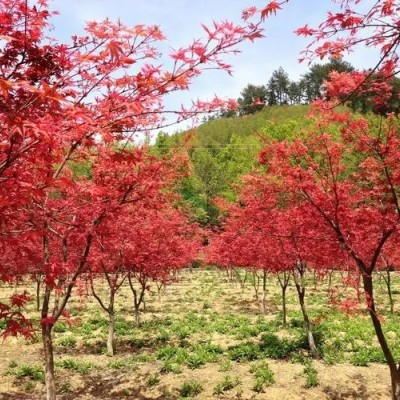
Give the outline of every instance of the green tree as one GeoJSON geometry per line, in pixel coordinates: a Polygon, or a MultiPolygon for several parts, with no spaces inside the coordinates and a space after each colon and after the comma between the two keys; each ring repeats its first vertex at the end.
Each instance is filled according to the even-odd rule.
{"type": "Polygon", "coordinates": [[[281,66],[277,70],[273,71],[272,75],[268,82],[267,86],[268,94],[268,105],[272,106],[273,105],[281,105],[289,103],[289,92],[290,80],[288,75],[281,66]]]}
{"type": "Polygon", "coordinates": [[[251,114],[262,109],[266,102],[267,97],[268,93],[265,86],[260,86],[248,84],[242,91],[238,101],[240,108],[240,114],[242,115],[251,114]]]}

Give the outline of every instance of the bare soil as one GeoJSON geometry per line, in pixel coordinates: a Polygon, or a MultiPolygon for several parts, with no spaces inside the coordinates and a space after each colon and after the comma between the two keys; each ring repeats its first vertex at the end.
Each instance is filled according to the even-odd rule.
{"type": "MultiPolygon", "coordinates": [[[[262,393],[253,391],[254,377],[249,370],[252,362],[232,362],[232,370],[221,371],[220,362],[208,363],[194,370],[183,365],[181,373],[160,373],[161,361],[154,356],[143,362],[136,362],[134,368],[129,367],[117,369],[110,368],[110,362],[120,361],[124,364],[128,358],[144,352],[151,355],[157,349],[151,347],[139,349],[126,343],[125,338],[118,337],[117,354],[113,359],[97,349],[105,340],[105,334],[101,330],[92,332],[92,339],[80,336],[78,327],[88,318],[106,317],[94,299],[90,297],[84,299],[74,298],[69,308],[81,319],[71,332],[55,333],[56,362],[68,358],[83,362],[91,362],[96,367],[84,373],[57,367],[57,381],[61,400],[120,399],[181,399],[178,389],[184,381],[196,380],[201,382],[203,390],[194,399],[272,399],[282,400],[303,399],[307,400],[342,399],[390,399],[388,368],[383,364],[371,364],[367,367],[358,367],[348,363],[329,365],[323,361],[314,361],[313,365],[318,373],[319,386],[306,389],[302,364],[286,360],[266,359],[274,374],[275,382],[262,393]],[[227,375],[240,378],[240,385],[219,395],[213,394],[215,385],[227,375]],[[58,346],[59,340],[72,335],[76,341],[75,347],[58,346]],[[151,376],[158,376],[159,382],[153,385],[148,383],[151,376]]],[[[211,270],[199,269],[180,273],[179,283],[169,286],[160,298],[155,291],[147,294],[146,311],[141,316],[143,322],[169,317],[173,320],[190,311],[208,315],[212,312],[221,315],[230,314],[254,319],[262,317],[268,321],[273,319],[280,308],[279,297],[279,285],[270,277],[268,284],[268,314],[263,317],[260,310],[262,302],[255,299],[251,285],[247,284],[243,293],[239,284],[230,282],[224,273],[211,270]]],[[[10,365],[42,365],[40,336],[34,343],[20,339],[10,338],[0,343],[0,400],[29,400],[45,398],[44,384],[27,377],[18,377],[11,373],[10,365]]],[[[197,332],[185,339],[190,343],[206,339],[225,349],[242,341],[228,334],[197,332]]],[[[124,287],[119,297],[118,314],[133,324],[131,295],[128,287],[124,287]]],[[[289,309],[298,309],[294,287],[289,287],[289,309]]],[[[323,288],[318,286],[314,291],[310,290],[311,296],[323,295],[323,288]]],[[[6,295],[12,288],[2,288],[2,293],[6,295]]],[[[32,305],[31,314],[37,316],[32,305]]],[[[106,285],[99,283],[105,292],[106,285]]],[[[284,336],[285,330],[278,332],[284,336]]],[[[34,293],[34,288],[28,288],[34,293]]]]}

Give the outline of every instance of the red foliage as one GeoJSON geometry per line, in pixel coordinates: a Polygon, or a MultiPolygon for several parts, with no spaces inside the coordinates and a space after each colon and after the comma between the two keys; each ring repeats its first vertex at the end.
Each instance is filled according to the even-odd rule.
{"type": "MultiPolygon", "coordinates": [[[[176,116],[176,122],[222,108],[232,108],[236,104],[216,98],[208,102],[198,101],[180,110],[164,110],[163,99],[168,93],[187,89],[193,80],[205,70],[212,68],[232,72],[224,60],[225,55],[237,52],[236,46],[244,41],[261,37],[260,20],[254,21],[257,12],[247,12],[247,20],[240,26],[226,21],[216,22],[210,27],[203,26],[207,37],[195,40],[187,46],[171,52],[172,66],[169,70],[159,66],[158,43],[165,38],[159,27],[140,25],[131,27],[109,21],[87,22],[83,36],[74,35],[69,43],[60,43],[45,36],[52,13],[46,1],[33,2],[0,0],[0,269],[1,278],[7,280],[29,275],[39,277],[47,288],[41,320],[53,324],[62,314],[78,278],[97,262],[98,252],[93,251],[93,245],[108,229],[113,233],[115,221],[127,208],[159,220],[155,210],[159,209],[164,197],[181,173],[183,160],[176,158],[169,163],[155,159],[144,149],[132,145],[134,138],[167,124],[166,115],[176,116]],[[48,298],[54,291],[61,296],[59,308],[48,309],[48,298]]],[[[23,333],[27,324],[8,324],[14,334],[20,326],[23,333]]],[[[14,302],[23,306],[24,299],[15,297],[14,302]]],[[[171,267],[178,265],[171,254],[171,267]]],[[[149,232],[158,233],[150,225],[149,232]]]]}

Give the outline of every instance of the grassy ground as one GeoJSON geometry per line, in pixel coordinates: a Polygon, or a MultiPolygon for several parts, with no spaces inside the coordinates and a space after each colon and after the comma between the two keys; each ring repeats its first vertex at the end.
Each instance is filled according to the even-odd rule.
{"type": "MultiPolygon", "coordinates": [[[[311,282],[306,296],[311,317],[315,324],[315,336],[322,359],[318,361],[310,359],[295,291],[292,285],[288,290],[288,327],[282,328],[280,306],[280,289],[275,278],[270,277],[268,284],[268,308],[266,316],[261,314],[259,300],[255,299],[251,282],[247,283],[243,292],[238,284],[229,282],[225,273],[210,269],[199,269],[181,273],[179,282],[169,287],[160,297],[153,291],[147,293],[146,312],[141,315],[142,327],[134,328],[131,295],[127,287],[120,292],[117,310],[117,356],[108,357],[105,346],[108,329],[107,317],[93,298],[74,298],[69,308],[76,320],[72,327],[62,322],[55,327],[55,341],[57,381],[60,399],[280,399],[389,399],[389,373],[377,342],[368,316],[363,313],[351,316],[336,311],[328,302],[327,285],[320,283],[315,286],[311,282]]],[[[40,337],[32,341],[8,339],[0,345],[0,399],[42,399],[44,395],[43,372],[40,337]]],[[[400,359],[400,320],[396,305],[393,317],[383,309],[386,333],[398,359],[400,359]]],[[[394,280],[394,293],[395,305],[400,303],[400,279],[394,280]]],[[[382,305],[387,303],[384,285],[377,287],[382,305]]],[[[341,288],[336,277],[335,282],[341,288]]]]}

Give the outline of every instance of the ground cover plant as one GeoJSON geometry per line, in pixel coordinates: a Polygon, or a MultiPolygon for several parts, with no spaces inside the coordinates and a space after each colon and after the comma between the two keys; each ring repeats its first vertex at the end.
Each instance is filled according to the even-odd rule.
{"type": "MultiPolygon", "coordinates": [[[[64,326],[55,333],[55,369],[62,382],[58,387],[58,396],[62,399],[81,398],[130,398],[135,397],[178,399],[183,397],[200,399],[223,398],[262,399],[266,396],[287,398],[287,393],[299,397],[329,399],[344,396],[364,398],[385,398],[390,395],[385,372],[385,358],[376,340],[366,312],[347,314],[329,300],[328,279],[321,279],[314,289],[312,274],[306,277],[312,301],[308,306],[320,359],[312,361],[296,290],[293,284],[289,284],[287,294],[288,321],[285,328],[282,323],[280,287],[275,276],[267,280],[267,311],[263,313],[261,301],[255,298],[250,275],[243,288],[238,280],[229,281],[225,273],[214,267],[180,271],[178,282],[159,297],[156,287],[150,290],[146,303],[146,311],[140,310],[142,324],[137,328],[131,307],[126,307],[126,298],[130,298],[129,284],[122,285],[121,294],[116,301],[116,352],[111,358],[105,342],[109,332],[108,319],[101,313],[99,303],[88,293],[85,297],[72,299],[71,312],[74,324],[64,326]],[[206,296],[210,305],[204,309],[203,300],[206,296]]],[[[39,363],[41,342],[35,340],[11,339],[1,348],[0,398],[9,399],[17,398],[36,399],[45,394],[43,369],[39,363]]],[[[400,277],[393,275],[395,313],[391,315],[384,280],[376,275],[378,293],[385,305],[386,334],[395,349],[400,333],[397,305],[400,300],[400,277]]],[[[341,274],[335,273],[330,286],[350,293],[355,289],[343,287],[341,274]]],[[[99,281],[97,285],[100,295],[109,291],[107,282],[99,281]]],[[[28,311],[34,313],[33,302],[28,311]]],[[[14,290],[3,286],[2,290],[14,290]]]]}

